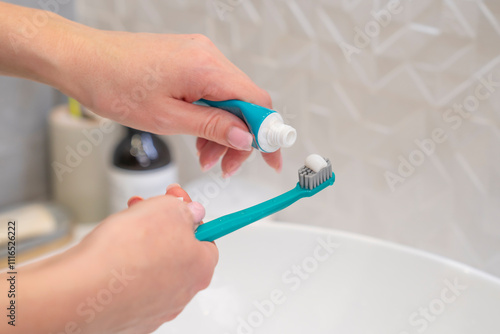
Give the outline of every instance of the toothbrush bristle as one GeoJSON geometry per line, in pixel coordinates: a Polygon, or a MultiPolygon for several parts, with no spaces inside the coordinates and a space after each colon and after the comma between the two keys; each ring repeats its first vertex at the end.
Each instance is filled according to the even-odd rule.
{"type": "Polygon", "coordinates": [[[330,161],[328,158],[324,158],[327,163],[327,166],[323,168],[319,171],[315,172],[307,166],[303,166],[298,170],[299,182],[300,187],[306,189],[313,189],[318,186],[332,177],[332,166],[330,161]]]}

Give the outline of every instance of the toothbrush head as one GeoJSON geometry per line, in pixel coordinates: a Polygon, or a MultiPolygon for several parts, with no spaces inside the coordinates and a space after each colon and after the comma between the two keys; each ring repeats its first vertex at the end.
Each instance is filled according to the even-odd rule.
{"type": "Polygon", "coordinates": [[[335,179],[335,175],[332,171],[332,167],[329,159],[325,159],[318,155],[314,154],[309,156],[306,160],[305,166],[301,167],[298,172],[299,176],[299,181],[294,188],[276,197],[246,209],[221,217],[199,226],[195,232],[196,238],[201,241],[213,241],[236,230],[279,211],[284,209],[298,200],[305,197],[311,197],[327,187],[333,185],[335,179]]]}
{"type": "Polygon", "coordinates": [[[316,188],[326,183],[329,185],[333,184],[335,177],[332,171],[332,166],[330,161],[328,158],[324,158],[316,154],[314,154],[307,157],[305,165],[298,170],[299,186],[303,189],[311,190],[316,188]]]}

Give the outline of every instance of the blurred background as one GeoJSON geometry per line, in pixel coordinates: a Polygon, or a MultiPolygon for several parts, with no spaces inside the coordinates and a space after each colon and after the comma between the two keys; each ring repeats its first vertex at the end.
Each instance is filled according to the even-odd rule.
{"type": "MultiPolygon", "coordinates": [[[[177,165],[181,184],[191,184],[193,197],[206,205],[234,209],[228,197],[261,201],[293,187],[297,181],[297,171],[309,153],[318,153],[331,159],[337,179],[333,188],[278,213],[275,219],[348,231],[396,242],[446,256],[500,276],[500,2],[492,0],[421,0],[417,1],[305,0],[233,0],[111,1],[87,0],[58,5],[60,14],[95,28],[136,32],[174,33],[200,33],[209,37],[226,56],[272,95],[274,107],[298,132],[298,141],[292,148],[284,150],[284,169],[279,175],[265,165],[257,154],[229,181],[222,180],[218,170],[203,174],[198,166],[193,137],[177,136],[167,138],[177,165]]],[[[0,205],[4,207],[25,201],[51,199],[51,161],[48,148],[48,114],[53,107],[65,99],[48,87],[23,80],[1,77],[0,82],[0,107],[2,118],[0,126],[0,205]]],[[[36,1],[10,1],[18,4],[39,7],[36,1]]]]}

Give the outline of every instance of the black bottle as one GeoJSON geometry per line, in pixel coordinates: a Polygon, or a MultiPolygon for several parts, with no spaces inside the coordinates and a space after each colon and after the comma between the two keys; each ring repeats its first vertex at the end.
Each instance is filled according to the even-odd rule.
{"type": "Polygon", "coordinates": [[[109,171],[111,213],[116,212],[126,208],[128,199],[133,196],[139,196],[145,198],[164,194],[167,186],[172,183],[178,182],[178,173],[177,168],[173,162],[170,151],[166,142],[156,135],[143,131],[131,128],[126,128],[127,132],[125,136],[118,144],[113,152],[112,161],[109,171]]]}

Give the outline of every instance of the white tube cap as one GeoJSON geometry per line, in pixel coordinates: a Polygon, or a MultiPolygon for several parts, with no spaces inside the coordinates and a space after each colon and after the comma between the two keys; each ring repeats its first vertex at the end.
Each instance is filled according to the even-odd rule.
{"type": "Polygon", "coordinates": [[[277,122],[271,125],[269,137],[273,138],[275,144],[281,147],[287,148],[292,146],[295,142],[297,137],[297,133],[295,129],[289,125],[283,124],[277,122]]]}
{"type": "Polygon", "coordinates": [[[281,115],[276,112],[267,116],[261,124],[258,135],[258,144],[262,151],[270,153],[275,151],[282,147],[286,148],[290,147],[295,143],[297,136],[296,130],[292,127],[285,124],[281,115]]]}

